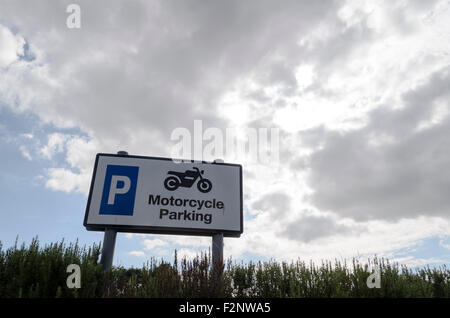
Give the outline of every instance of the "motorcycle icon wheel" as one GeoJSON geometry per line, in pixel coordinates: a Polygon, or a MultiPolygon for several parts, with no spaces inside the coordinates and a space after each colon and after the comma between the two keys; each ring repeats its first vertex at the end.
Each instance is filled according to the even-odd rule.
{"type": "Polygon", "coordinates": [[[212,188],[212,184],[210,180],[206,179],[202,179],[197,183],[197,187],[200,192],[205,193],[209,192],[212,188]]]}
{"type": "Polygon", "coordinates": [[[171,176],[171,177],[166,178],[164,182],[164,185],[167,190],[172,191],[176,190],[179,186],[180,184],[179,180],[175,177],[171,176]]]}

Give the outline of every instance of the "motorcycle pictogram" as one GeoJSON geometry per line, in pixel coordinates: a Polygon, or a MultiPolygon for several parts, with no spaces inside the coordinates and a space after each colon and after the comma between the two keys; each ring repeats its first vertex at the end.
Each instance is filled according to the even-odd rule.
{"type": "Polygon", "coordinates": [[[164,186],[167,190],[172,191],[176,190],[180,187],[185,187],[189,188],[199,179],[197,183],[197,188],[200,192],[205,193],[209,192],[212,188],[212,184],[209,179],[203,178],[204,170],[200,171],[197,167],[193,167],[194,170],[187,170],[184,172],[170,171],[166,174],[171,175],[166,178],[164,182],[164,186]]]}

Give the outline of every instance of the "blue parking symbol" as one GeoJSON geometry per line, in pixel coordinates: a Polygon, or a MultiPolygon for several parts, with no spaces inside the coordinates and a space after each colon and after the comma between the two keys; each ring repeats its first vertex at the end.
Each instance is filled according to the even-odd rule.
{"type": "Polygon", "coordinates": [[[133,215],[134,211],[134,207],[139,167],[131,166],[107,165],[106,173],[102,196],[99,214],[108,215],[133,215]]]}

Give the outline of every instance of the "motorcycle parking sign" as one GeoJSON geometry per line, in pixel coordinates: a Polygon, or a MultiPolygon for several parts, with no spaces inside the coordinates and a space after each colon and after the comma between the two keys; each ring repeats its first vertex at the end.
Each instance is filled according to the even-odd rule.
{"type": "Polygon", "coordinates": [[[95,162],[84,222],[84,226],[89,230],[102,231],[108,228],[123,232],[193,235],[210,235],[221,233],[229,237],[239,237],[243,231],[242,180],[242,166],[237,164],[184,161],[175,161],[169,158],[164,158],[109,154],[97,154],[95,162]]]}

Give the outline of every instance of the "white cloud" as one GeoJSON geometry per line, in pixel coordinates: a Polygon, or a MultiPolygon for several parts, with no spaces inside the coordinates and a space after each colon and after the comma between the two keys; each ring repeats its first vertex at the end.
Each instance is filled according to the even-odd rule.
{"type": "Polygon", "coordinates": [[[192,259],[201,254],[191,249],[184,248],[180,248],[182,249],[177,250],[177,255],[179,259],[181,259],[185,257],[188,259],[192,259]]]}
{"type": "Polygon", "coordinates": [[[47,172],[48,176],[48,180],[46,181],[45,186],[53,190],[57,190],[67,192],[79,192],[87,194],[86,188],[87,190],[89,185],[89,180],[82,175],[73,172],[73,171],[63,168],[50,168],[47,172]]]}
{"type": "Polygon", "coordinates": [[[53,133],[48,136],[48,140],[47,144],[42,147],[41,150],[42,155],[48,159],[51,159],[55,154],[63,152],[65,149],[65,144],[66,142],[70,137],[71,136],[59,133],[53,133]]]}
{"type": "Polygon", "coordinates": [[[147,255],[142,251],[131,251],[127,254],[134,256],[139,257],[144,257],[147,255]]]}
{"type": "Polygon", "coordinates": [[[31,139],[30,140],[34,138],[34,135],[30,133],[26,133],[21,135],[23,136],[23,137],[27,139],[31,139]]]}
{"type": "Polygon", "coordinates": [[[450,244],[447,244],[443,241],[445,240],[440,240],[439,243],[440,246],[446,249],[450,250],[450,244]]]}
{"type": "Polygon", "coordinates": [[[18,60],[20,56],[24,55],[24,50],[25,40],[19,35],[14,35],[11,30],[0,24],[0,70],[5,67],[9,66],[12,63],[18,60]]]}
{"type": "Polygon", "coordinates": [[[30,153],[26,146],[22,145],[20,147],[19,145],[19,150],[20,150],[22,154],[27,160],[32,161],[32,158],[30,153]]]}
{"type": "Polygon", "coordinates": [[[168,245],[168,243],[167,242],[160,239],[146,239],[141,243],[145,246],[145,250],[152,250],[158,247],[163,247],[168,245]]]}
{"type": "MultiPolygon", "coordinates": [[[[226,258],[232,256],[234,259],[248,253],[259,255],[263,257],[273,257],[278,260],[312,259],[317,262],[326,259],[349,259],[359,256],[363,259],[375,256],[393,258],[398,251],[415,245],[425,238],[429,238],[439,235],[446,236],[450,235],[448,228],[450,221],[442,218],[421,217],[416,219],[407,219],[396,222],[376,221],[367,222],[363,231],[359,228],[360,224],[352,222],[345,222],[348,234],[336,232],[315,242],[292,240],[287,236],[277,234],[285,228],[283,222],[273,222],[266,214],[261,214],[252,222],[247,224],[243,235],[240,239],[230,238],[225,239],[224,253],[226,258]],[[348,235],[349,230],[356,226],[354,235],[348,235]]],[[[307,232],[301,232],[298,236],[307,235],[307,232]]]]}
{"type": "Polygon", "coordinates": [[[94,160],[97,149],[96,142],[82,137],[57,133],[49,134],[47,145],[41,148],[41,153],[50,160],[56,153],[65,152],[66,161],[70,165],[71,169],[65,168],[51,168],[47,170],[48,179],[46,183],[46,187],[67,192],[73,191],[87,194],[89,190],[90,178],[91,179],[94,160]]]}
{"type": "Polygon", "coordinates": [[[424,266],[432,264],[438,264],[447,263],[447,260],[445,259],[434,257],[428,258],[424,258],[408,256],[409,257],[399,257],[390,259],[391,264],[392,263],[397,263],[405,265],[410,268],[424,267],[424,266]]]}

